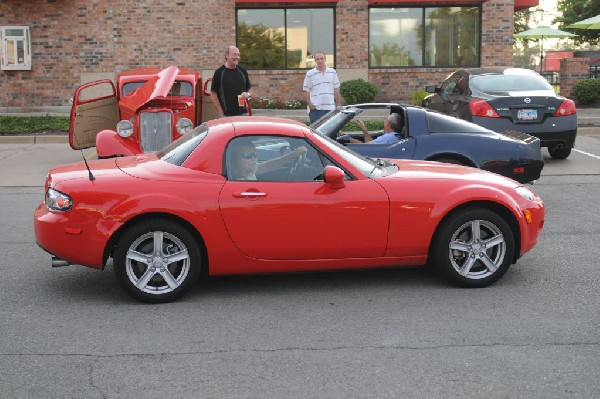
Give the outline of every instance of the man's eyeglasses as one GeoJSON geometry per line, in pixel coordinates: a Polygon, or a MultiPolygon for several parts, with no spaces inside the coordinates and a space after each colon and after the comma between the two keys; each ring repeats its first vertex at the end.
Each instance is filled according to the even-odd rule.
{"type": "Polygon", "coordinates": [[[255,152],[245,152],[241,154],[241,158],[249,160],[253,158],[257,158],[257,153],[255,152]]]}

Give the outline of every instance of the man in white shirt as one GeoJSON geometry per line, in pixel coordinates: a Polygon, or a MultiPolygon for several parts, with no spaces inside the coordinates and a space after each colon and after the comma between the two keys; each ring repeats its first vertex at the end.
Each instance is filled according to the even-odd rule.
{"type": "Polygon", "coordinates": [[[340,86],[340,82],[336,70],[326,66],[326,55],[321,51],[314,52],[315,67],[307,72],[304,80],[303,87],[304,92],[311,124],[332,110],[341,105],[340,86]]]}

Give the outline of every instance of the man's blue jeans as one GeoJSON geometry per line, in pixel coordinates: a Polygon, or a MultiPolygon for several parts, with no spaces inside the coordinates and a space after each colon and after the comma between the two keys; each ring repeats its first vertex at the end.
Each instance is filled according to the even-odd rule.
{"type": "Polygon", "coordinates": [[[330,112],[330,110],[322,110],[314,109],[309,112],[309,116],[310,124],[314,123],[317,120],[323,116],[330,112]]]}

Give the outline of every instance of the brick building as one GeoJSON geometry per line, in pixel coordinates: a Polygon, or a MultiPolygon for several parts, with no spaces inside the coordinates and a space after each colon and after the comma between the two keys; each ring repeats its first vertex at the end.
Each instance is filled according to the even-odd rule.
{"type": "Polygon", "coordinates": [[[67,104],[77,85],[101,78],[114,78],[118,72],[144,66],[165,66],[174,65],[200,70],[206,80],[222,62],[224,46],[237,43],[242,55],[241,65],[248,67],[256,96],[280,100],[302,99],[302,82],[307,68],[311,67],[311,52],[325,50],[329,65],[336,67],[341,81],[360,77],[380,87],[379,100],[403,100],[426,85],[439,81],[459,65],[488,66],[512,64],[513,32],[513,15],[516,10],[536,6],[539,0],[317,0],[310,1],[190,0],[163,1],[71,0],[0,0],[1,65],[0,70],[0,107],[59,106],[67,104]]]}

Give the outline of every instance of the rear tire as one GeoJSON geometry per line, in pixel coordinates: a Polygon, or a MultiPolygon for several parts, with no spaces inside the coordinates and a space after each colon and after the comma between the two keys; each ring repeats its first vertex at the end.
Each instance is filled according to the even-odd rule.
{"type": "Polygon", "coordinates": [[[559,146],[551,146],[553,147],[548,147],[548,151],[550,155],[553,159],[565,159],[570,155],[571,151],[572,148],[568,146],[564,146],[560,148],[557,147],[559,146]]]}
{"type": "Polygon", "coordinates": [[[197,243],[191,233],[179,224],[173,221],[161,218],[143,221],[130,227],[122,236],[116,246],[113,259],[113,263],[117,279],[126,292],[139,301],[150,303],[161,303],[173,301],[182,296],[198,279],[201,269],[201,254],[197,243]]]}
{"type": "Polygon", "coordinates": [[[441,275],[457,286],[471,288],[485,287],[495,282],[506,273],[514,257],[515,246],[513,233],[505,220],[495,212],[482,208],[467,208],[458,211],[445,219],[438,228],[432,246],[432,263],[441,275]]]}

